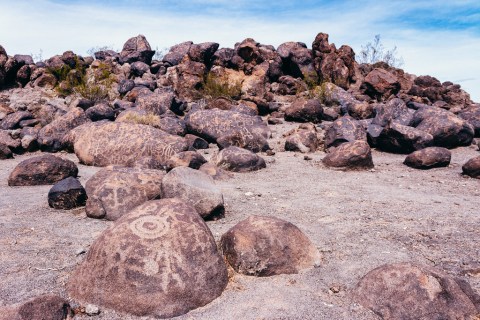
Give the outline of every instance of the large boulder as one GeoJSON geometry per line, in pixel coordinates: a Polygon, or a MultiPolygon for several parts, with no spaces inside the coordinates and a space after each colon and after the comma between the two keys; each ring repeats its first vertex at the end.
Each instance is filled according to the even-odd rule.
{"type": "Polygon", "coordinates": [[[221,239],[221,247],[227,261],[237,272],[248,275],[259,276],[271,276],[281,274],[288,274],[297,273],[303,269],[311,268],[320,264],[321,255],[315,246],[300,229],[291,223],[274,217],[252,216],[240,222],[223,235],[221,239]]]}
{"type": "Polygon", "coordinates": [[[223,195],[220,189],[215,183],[212,177],[203,172],[186,167],[177,167],[166,174],[162,181],[162,198],[178,198],[195,207],[198,214],[204,218],[223,216],[224,210],[224,202],[223,195]]]}
{"type": "Polygon", "coordinates": [[[165,77],[165,82],[161,83],[166,86],[171,86],[180,99],[189,102],[197,101],[200,96],[199,89],[201,89],[204,83],[206,71],[207,71],[206,67],[203,63],[192,61],[187,57],[185,57],[180,64],[173,67],[168,68],[165,77]]]}
{"type": "Polygon", "coordinates": [[[356,301],[365,307],[371,310],[383,319],[475,319],[480,312],[480,297],[474,293],[468,283],[463,280],[452,278],[441,271],[433,268],[420,266],[409,263],[396,263],[398,264],[383,265],[371,271],[361,279],[356,288],[354,294],[356,301]]]}
{"type": "Polygon", "coordinates": [[[166,63],[170,66],[175,66],[179,64],[188,53],[190,49],[194,42],[188,41],[173,46],[170,48],[168,53],[163,57],[162,61],[166,63]]]}
{"type": "Polygon", "coordinates": [[[440,167],[445,167],[449,165],[451,160],[451,153],[448,149],[439,147],[429,147],[424,149],[416,151],[408,155],[404,161],[404,164],[410,167],[418,169],[428,169],[440,167]]]}
{"type": "Polygon", "coordinates": [[[135,104],[137,109],[147,111],[145,112],[157,115],[161,115],[171,109],[174,109],[177,104],[174,93],[169,92],[164,92],[160,93],[154,93],[146,95],[142,95],[137,98],[135,104]]]}
{"type": "Polygon", "coordinates": [[[375,98],[380,101],[398,93],[401,89],[401,85],[397,77],[392,73],[384,69],[380,68],[374,68],[365,78],[365,80],[362,86],[366,94],[373,98],[375,98]]]}
{"type": "Polygon", "coordinates": [[[259,170],[265,168],[266,164],[264,159],[256,154],[248,150],[233,146],[222,150],[212,158],[212,162],[219,168],[224,169],[228,171],[239,172],[246,172],[259,170]]]}
{"type": "Polygon", "coordinates": [[[193,207],[178,199],[163,199],[148,202],[136,208],[118,220],[94,241],[84,261],[71,275],[67,288],[71,296],[78,301],[90,303],[139,316],[147,316],[159,318],[175,317],[207,304],[219,296],[227,285],[228,280],[226,267],[210,231],[205,223],[193,207]]]}
{"type": "Polygon", "coordinates": [[[58,182],[49,190],[48,197],[48,203],[50,207],[57,209],[63,209],[67,210],[72,209],[78,207],[85,206],[87,195],[85,190],[79,181],[79,180],[73,177],[68,177],[58,182]]]}
{"type": "Polygon", "coordinates": [[[41,129],[38,135],[37,140],[42,150],[52,152],[61,151],[64,147],[63,140],[65,136],[68,132],[76,127],[86,123],[90,121],[87,117],[83,109],[76,107],[65,114],[59,117],[41,129]]]}
{"type": "Polygon", "coordinates": [[[187,151],[188,145],[182,137],[174,136],[147,125],[139,124],[133,124],[118,122],[104,122],[94,126],[88,125],[76,131],[74,142],[74,151],[81,162],[87,165],[104,166],[114,164],[118,165],[131,166],[138,160],[145,157],[150,157],[165,165],[168,159],[176,153],[182,151],[187,151]]]}
{"type": "Polygon", "coordinates": [[[188,167],[194,169],[199,169],[203,164],[208,161],[199,153],[195,151],[183,151],[185,152],[180,152],[174,155],[167,161],[166,170],[169,171],[177,167],[188,167]]]}
{"type": "Polygon", "coordinates": [[[372,119],[372,124],[377,125],[384,127],[390,123],[390,122],[394,122],[403,125],[408,126],[412,124],[414,110],[407,108],[407,106],[403,100],[396,98],[390,100],[384,104],[377,104],[374,109],[375,109],[375,116],[373,120],[372,119]]]}
{"type": "Polygon", "coordinates": [[[68,301],[58,296],[50,294],[46,294],[34,298],[26,302],[17,305],[5,307],[0,307],[0,320],[69,320],[73,318],[74,314],[72,309],[68,301]]]}
{"type": "Polygon", "coordinates": [[[282,44],[277,48],[277,52],[282,59],[283,67],[284,74],[290,75],[296,77],[306,78],[313,81],[316,81],[317,77],[313,62],[313,56],[311,50],[309,50],[305,44],[300,42],[287,42],[282,44]]]}
{"type": "Polygon", "coordinates": [[[16,129],[20,126],[20,122],[24,120],[32,119],[34,117],[33,116],[30,112],[26,111],[19,111],[11,113],[10,113],[5,116],[1,122],[0,120],[0,130],[7,130],[16,129]]]}
{"type": "Polygon", "coordinates": [[[43,155],[30,158],[23,161],[18,164],[11,173],[8,179],[8,186],[23,186],[46,185],[53,184],[68,177],[76,177],[78,173],[78,168],[72,161],[48,154],[43,155]]]}
{"type": "Polygon", "coordinates": [[[344,143],[339,146],[335,148],[330,149],[330,152],[325,156],[322,163],[328,167],[332,167],[346,170],[369,169],[373,168],[374,166],[372,158],[371,150],[367,142],[359,140],[357,141],[344,143]]]}
{"type": "Polygon", "coordinates": [[[192,111],[185,117],[185,121],[188,131],[193,134],[203,138],[210,142],[218,143],[220,139],[221,147],[237,146],[256,152],[265,151],[270,149],[267,140],[270,134],[270,132],[265,122],[258,116],[252,116],[236,112],[217,109],[192,111]]]}
{"type": "Polygon", "coordinates": [[[88,180],[86,184],[86,192],[88,196],[85,210],[88,217],[95,218],[103,218],[109,220],[116,220],[134,208],[150,200],[160,198],[161,192],[161,183],[165,174],[163,171],[157,170],[138,168],[129,168],[114,166],[104,168],[99,171],[88,180]]]}
{"type": "Polygon", "coordinates": [[[431,107],[424,107],[419,109],[414,113],[413,120],[413,124],[416,128],[432,135],[434,139],[434,145],[436,146],[448,148],[454,148],[460,146],[466,146],[470,145],[474,137],[474,127],[466,121],[460,118],[451,112],[439,108],[431,107]]]}
{"type": "Polygon", "coordinates": [[[132,63],[138,61],[143,62],[147,64],[150,64],[155,51],[152,51],[150,45],[146,39],[144,35],[139,35],[131,38],[124,44],[122,51],[120,53],[120,61],[123,65],[123,63],[132,63]]]}
{"type": "Polygon", "coordinates": [[[323,107],[318,99],[308,99],[310,100],[302,99],[296,99],[285,111],[285,120],[289,121],[304,122],[311,122],[316,123],[320,122],[323,116],[323,107]]]}
{"type": "Polygon", "coordinates": [[[390,152],[397,153],[409,153],[434,145],[434,140],[432,135],[416,128],[406,126],[393,122],[392,122],[383,128],[376,140],[375,146],[379,149],[390,152]]]}
{"type": "Polygon", "coordinates": [[[358,140],[366,141],[367,139],[366,130],[358,120],[356,120],[349,116],[345,116],[338,119],[332,123],[332,125],[327,128],[325,134],[325,147],[327,148],[339,146],[341,144],[347,142],[352,142],[358,140]]]}
{"type": "Polygon", "coordinates": [[[320,141],[318,137],[316,127],[311,124],[302,124],[299,128],[293,131],[288,133],[286,138],[285,145],[285,151],[298,151],[303,153],[314,152],[316,151],[320,144],[320,141]]]}
{"type": "Polygon", "coordinates": [[[463,174],[467,175],[473,178],[480,178],[480,156],[478,156],[473,158],[468,161],[462,166],[462,170],[463,174]]]}
{"type": "Polygon", "coordinates": [[[191,60],[194,61],[203,63],[207,65],[210,65],[212,58],[214,54],[217,50],[219,46],[219,44],[218,43],[210,42],[205,42],[207,43],[193,44],[191,45],[188,51],[188,55],[191,60]]]}
{"type": "Polygon", "coordinates": [[[474,127],[476,137],[480,137],[480,105],[476,105],[465,109],[458,113],[458,116],[463,119],[467,121],[468,123],[474,127]]]}

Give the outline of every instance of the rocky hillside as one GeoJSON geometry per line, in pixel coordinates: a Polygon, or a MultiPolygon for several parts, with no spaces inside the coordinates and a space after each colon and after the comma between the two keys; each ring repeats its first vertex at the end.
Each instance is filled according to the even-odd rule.
{"type": "MultiPolygon", "coordinates": [[[[206,305],[219,297],[236,274],[258,277],[296,274],[321,265],[322,256],[317,247],[296,225],[275,217],[251,216],[235,224],[216,241],[207,222],[223,219],[227,212],[223,193],[217,183],[238,175],[266,169],[279,154],[300,153],[306,163],[321,154],[321,166],[331,170],[375,172],[375,152],[405,154],[404,165],[413,169],[450,168],[452,149],[473,146],[480,135],[480,108],[459,85],[440,81],[430,76],[416,76],[383,63],[358,65],[351,47],[330,45],[327,33],[318,33],[310,49],[302,42],[286,42],[277,48],[246,39],[231,48],[220,48],[218,43],[181,43],[170,48],[161,61],[151,59],[155,53],[143,35],[128,39],[120,53],[110,50],[96,52],[94,57],[84,57],[69,51],[37,63],[28,55],[9,56],[0,45],[0,159],[4,160],[39,152],[18,163],[9,173],[8,187],[53,185],[45,200],[51,208],[59,210],[81,209],[88,218],[112,222],[93,242],[87,254],[69,274],[68,281],[62,282],[63,297],[45,295],[26,302],[0,307],[0,319],[39,319],[46,315],[58,319],[97,314],[99,308],[132,316],[175,317],[206,305]],[[79,169],[72,157],[83,166],[100,167],[83,185],[78,178],[79,169]],[[279,136],[272,136],[277,127],[291,126],[279,136]]],[[[382,265],[364,276],[350,293],[351,299],[385,319],[476,318],[480,313],[480,298],[466,281],[452,277],[443,270],[410,262],[382,265]]],[[[480,155],[463,162],[462,171],[465,176],[480,178],[480,155]]],[[[334,286],[332,295],[342,290],[334,286]]]]}

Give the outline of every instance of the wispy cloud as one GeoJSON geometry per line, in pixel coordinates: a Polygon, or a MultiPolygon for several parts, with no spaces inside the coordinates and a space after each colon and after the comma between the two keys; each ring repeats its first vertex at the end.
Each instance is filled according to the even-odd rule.
{"type": "Polygon", "coordinates": [[[416,1],[395,0],[382,2],[371,0],[321,1],[307,0],[302,2],[281,0],[274,3],[250,0],[175,0],[113,1],[109,0],[97,1],[90,0],[74,1],[59,0],[15,1],[0,0],[0,44],[6,48],[8,53],[35,53],[42,49],[45,57],[71,50],[84,55],[90,47],[110,45],[119,50],[129,37],[143,33],[154,47],[164,48],[183,41],[191,40],[195,42],[214,41],[229,47],[249,36],[260,42],[277,46],[286,41],[301,41],[310,46],[318,31],[329,33],[331,41],[338,45],[347,44],[358,50],[376,34],[381,34],[385,47],[389,48],[396,45],[405,62],[405,71],[416,74],[430,74],[437,77],[442,81],[460,79],[474,79],[461,84],[476,100],[480,100],[480,81],[477,76],[480,72],[480,4],[477,0],[437,1],[420,0],[416,1]]]}

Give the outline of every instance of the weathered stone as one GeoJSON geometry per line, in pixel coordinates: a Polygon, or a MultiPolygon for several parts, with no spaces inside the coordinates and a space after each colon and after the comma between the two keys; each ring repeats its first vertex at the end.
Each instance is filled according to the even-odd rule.
{"type": "Polygon", "coordinates": [[[127,93],[135,87],[135,82],[132,80],[128,79],[124,79],[119,82],[117,89],[120,94],[123,95],[127,93]]]}
{"type": "Polygon", "coordinates": [[[270,134],[269,130],[267,126],[259,116],[251,116],[235,112],[216,109],[210,110],[201,110],[188,113],[185,119],[186,126],[188,131],[205,139],[210,142],[218,143],[219,138],[222,143],[222,147],[236,146],[248,149],[256,152],[270,150],[267,140],[270,134]]]}
{"type": "Polygon", "coordinates": [[[169,51],[163,58],[162,61],[168,63],[169,66],[175,66],[179,64],[188,53],[193,43],[194,42],[188,41],[172,46],[169,51]]]}
{"type": "Polygon", "coordinates": [[[69,177],[56,183],[50,190],[48,194],[48,203],[50,207],[57,209],[63,209],[67,210],[72,209],[78,207],[85,206],[87,195],[85,190],[79,181],[79,180],[73,177],[69,177]]]}
{"type": "Polygon", "coordinates": [[[232,146],[222,150],[212,158],[212,162],[217,166],[222,169],[229,171],[238,172],[242,172],[255,171],[267,167],[264,159],[256,154],[248,150],[238,147],[232,146]]]}
{"type": "Polygon", "coordinates": [[[378,125],[384,127],[393,121],[394,122],[403,125],[408,126],[412,124],[414,111],[408,108],[403,100],[396,98],[390,100],[384,104],[377,104],[375,107],[375,116],[371,124],[378,125]]]}
{"type": "Polygon", "coordinates": [[[186,56],[181,63],[173,67],[168,68],[165,77],[165,81],[164,85],[172,86],[180,99],[189,102],[197,100],[200,96],[198,91],[203,85],[206,72],[206,66],[199,62],[192,61],[186,56]]]}
{"type": "Polygon", "coordinates": [[[320,122],[323,116],[323,107],[318,99],[311,99],[307,100],[303,99],[296,99],[292,104],[292,105],[285,110],[285,120],[289,121],[304,122],[311,122],[316,123],[320,122]]]}
{"type": "Polygon", "coordinates": [[[109,220],[116,220],[134,208],[150,200],[159,198],[161,194],[161,182],[165,174],[164,171],[139,168],[140,167],[130,168],[111,166],[102,169],[89,179],[86,184],[86,191],[88,197],[85,210],[88,217],[95,218],[103,218],[109,220]]]}
{"type": "Polygon", "coordinates": [[[429,147],[434,145],[434,140],[432,135],[416,128],[406,126],[392,122],[385,127],[377,138],[375,146],[379,149],[395,153],[410,153],[414,151],[429,147]]]}
{"type": "Polygon", "coordinates": [[[184,151],[178,153],[174,155],[167,161],[166,168],[167,172],[174,168],[182,166],[187,167],[194,169],[199,169],[203,164],[207,162],[207,161],[202,155],[195,151],[184,151]]]}
{"type": "Polygon", "coordinates": [[[0,143],[0,160],[9,159],[9,158],[13,158],[13,154],[9,147],[6,145],[2,143],[0,143]]]}
{"type": "Polygon", "coordinates": [[[190,134],[186,134],[185,137],[185,141],[186,139],[188,146],[189,144],[189,150],[207,149],[210,147],[209,146],[208,142],[201,138],[195,135],[190,134]]]}
{"type": "Polygon", "coordinates": [[[332,125],[327,128],[325,134],[325,148],[335,147],[343,143],[348,142],[352,142],[358,140],[367,141],[366,132],[362,125],[356,120],[349,116],[345,116],[338,119],[332,123],[332,125]]]}
{"type": "Polygon", "coordinates": [[[115,118],[115,112],[112,107],[109,106],[108,103],[102,102],[104,103],[98,103],[92,107],[88,108],[85,113],[86,117],[87,117],[92,121],[108,120],[113,121],[115,118]]]}
{"type": "Polygon", "coordinates": [[[210,42],[205,42],[207,43],[193,44],[191,45],[188,52],[189,58],[193,61],[195,61],[203,63],[207,65],[211,63],[212,58],[217,49],[218,49],[219,45],[218,43],[210,42]]]}
{"type": "Polygon", "coordinates": [[[314,66],[313,61],[313,57],[311,51],[307,48],[305,44],[298,42],[287,42],[280,45],[277,49],[277,51],[282,60],[283,64],[283,70],[285,74],[295,77],[307,78],[316,80],[317,75],[314,66]]]}
{"type": "Polygon", "coordinates": [[[447,148],[452,148],[460,146],[466,146],[470,145],[474,137],[474,129],[472,125],[448,111],[433,107],[421,108],[415,112],[413,118],[414,126],[418,129],[426,132],[432,135],[434,139],[434,145],[447,148]]]}
{"type": "Polygon", "coordinates": [[[371,271],[360,280],[354,294],[356,301],[365,307],[371,310],[384,319],[473,319],[479,314],[480,308],[479,298],[465,281],[453,278],[436,269],[416,265],[408,263],[399,263],[388,265],[383,265],[371,271]]]}
{"type": "Polygon", "coordinates": [[[16,112],[7,114],[0,123],[0,129],[3,130],[8,130],[15,129],[19,127],[19,123],[23,120],[31,119],[34,117],[33,116],[30,112],[26,111],[18,111],[16,112]]]}
{"type": "Polygon", "coordinates": [[[9,131],[1,130],[0,131],[0,144],[1,144],[7,147],[14,152],[20,151],[21,147],[21,140],[17,138],[13,138],[9,131]]]}
{"type": "Polygon", "coordinates": [[[399,82],[397,77],[393,74],[386,70],[381,68],[375,68],[365,77],[365,81],[362,85],[366,94],[378,100],[386,99],[393,95],[397,94],[400,90],[401,86],[399,82]]]}
{"type": "Polygon", "coordinates": [[[315,152],[319,146],[320,142],[318,138],[316,129],[314,125],[311,125],[302,127],[302,126],[289,134],[285,142],[285,151],[298,151],[304,153],[315,152]]]}
{"type": "Polygon", "coordinates": [[[118,60],[119,58],[119,53],[118,53],[113,50],[101,50],[94,53],[95,59],[103,61],[108,60],[118,60]]]}
{"type": "Polygon", "coordinates": [[[370,104],[367,102],[356,102],[348,104],[347,110],[349,115],[353,118],[357,120],[359,120],[371,118],[374,113],[374,109],[372,104],[370,104]]]}
{"type": "Polygon", "coordinates": [[[78,173],[78,168],[72,161],[60,158],[49,154],[38,156],[27,159],[19,163],[10,174],[8,181],[8,186],[23,186],[44,185],[53,184],[68,177],[76,177],[78,173]]]}
{"type": "Polygon", "coordinates": [[[176,167],[165,175],[162,181],[162,198],[178,198],[193,206],[201,217],[206,218],[214,218],[223,215],[224,211],[224,204],[223,195],[219,187],[215,183],[212,177],[203,172],[186,167],[176,167]]]}
{"type": "Polygon", "coordinates": [[[81,108],[73,108],[68,112],[64,115],[56,119],[41,129],[38,135],[38,141],[40,146],[42,150],[53,152],[59,151],[63,149],[64,145],[62,143],[64,136],[72,129],[85,123],[89,122],[89,120],[81,108]]]}
{"type": "Polygon", "coordinates": [[[473,158],[468,161],[462,166],[462,170],[463,174],[467,175],[473,178],[480,178],[480,156],[478,156],[473,158]]]}
{"type": "Polygon", "coordinates": [[[182,151],[186,151],[188,146],[184,139],[180,137],[171,135],[160,130],[147,125],[116,122],[103,122],[94,127],[87,125],[77,131],[73,146],[76,154],[81,162],[88,165],[101,166],[105,166],[113,164],[128,166],[132,166],[135,161],[143,157],[152,157],[163,164],[176,153],[182,151]]]}
{"type": "Polygon", "coordinates": [[[150,46],[144,35],[138,35],[137,37],[133,37],[128,40],[124,45],[122,50],[120,53],[120,61],[123,65],[123,63],[132,63],[138,61],[143,62],[147,64],[150,64],[155,51],[152,51],[150,46]]]}
{"type": "Polygon", "coordinates": [[[232,177],[233,174],[218,167],[214,164],[209,162],[207,162],[200,167],[199,170],[200,171],[205,173],[212,177],[215,180],[225,180],[232,177]]]}
{"type": "MultiPolygon", "coordinates": [[[[68,301],[58,296],[46,294],[46,295],[39,296],[20,305],[16,313],[18,317],[7,318],[10,320],[58,320],[67,320],[74,316],[68,301]]],[[[2,318],[1,314],[0,318],[2,318]]]]}
{"type": "Polygon", "coordinates": [[[227,271],[222,258],[218,252],[213,236],[205,223],[193,207],[178,199],[163,199],[145,203],[118,220],[93,243],[84,262],[74,271],[67,286],[70,295],[77,300],[140,316],[148,316],[163,318],[178,316],[196,308],[206,305],[221,294],[228,282],[227,271]]]}
{"type": "Polygon", "coordinates": [[[480,107],[478,104],[477,106],[473,106],[465,109],[458,113],[458,116],[463,119],[467,121],[468,123],[474,127],[476,137],[480,137],[480,107]]]}
{"type": "Polygon", "coordinates": [[[404,164],[410,167],[418,169],[427,169],[441,167],[445,167],[449,165],[451,160],[451,153],[448,149],[439,147],[429,147],[424,149],[416,151],[408,155],[404,161],[404,164]]]}
{"type": "Polygon", "coordinates": [[[158,123],[158,128],[170,134],[180,136],[185,136],[187,131],[186,125],[184,121],[184,120],[178,118],[174,116],[164,116],[162,117],[161,117],[158,123]]]}
{"type": "Polygon", "coordinates": [[[367,142],[359,140],[358,141],[344,143],[337,147],[329,150],[331,152],[327,154],[322,161],[324,165],[331,167],[338,168],[346,170],[369,169],[374,167],[373,163],[372,158],[371,150],[367,142]]]}
{"type": "Polygon", "coordinates": [[[142,95],[137,98],[135,104],[138,110],[144,110],[149,113],[152,113],[156,115],[161,115],[171,109],[176,102],[175,99],[175,95],[172,93],[154,93],[146,95],[142,95]]]}
{"type": "Polygon", "coordinates": [[[145,63],[140,61],[136,61],[131,64],[130,67],[131,74],[132,74],[137,77],[142,77],[144,73],[146,73],[150,71],[150,69],[149,65],[145,63]]]}
{"type": "Polygon", "coordinates": [[[274,217],[251,216],[247,219],[242,221],[233,227],[221,237],[221,247],[227,261],[237,272],[248,275],[257,276],[271,276],[281,274],[288,274],[297,273],[303,269],[311,268],[320,264],[321,255],[315,246],[300,229],[291,223],[274,217]]]}

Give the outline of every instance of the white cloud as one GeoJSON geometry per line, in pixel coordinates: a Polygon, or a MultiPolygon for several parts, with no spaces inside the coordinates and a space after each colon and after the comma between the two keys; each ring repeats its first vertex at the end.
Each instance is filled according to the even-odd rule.
{"type": "MultiPolygon", "coordinates": [[[[162,48],[188,40],[196,42],[215,41],[224,46],[232,47],[234,43],[250,36],[260,42],[277,46],[286,41],[300,41],[310,45],[318,32],[330,33],[330,41],[340,45],[347,44],[358,50],[376,34],[380,33],[386,48],[396,45],[405,62],[405,69],[408,73],[433,75],[443,81],[456,81],[464,79],[474,79],[460,83],[476,101],[480,101],[480,40],[477,33],[410,29],[388,22],[402,12],[406,12],[415,8],[432,6],[431,2],[423,1],[414,2],[406,1],[377,2],[370,0],[360,2],[346,1],[344,6],[333,4],[326,4],[304,11],[285,12],[280,15],[272,16],[234,12],[220,6],[212,13],[151,10],[133,5],[127,6],[80,4],[60,4],[45,0],[30,2],[0,0],[0,42],[9,54],[22,53],[36,53],[42,48],[44,58],[70,50],[83,55],[90,47],[110,45],[119,50],[128,38],[143,33],[152,46],[162,48]]],[[[224,0],[197,0],[195,2],[221,5],[228,2],[224,0]]],[[[444,6],[475,3],[468,0],[453,3],[441,1],[444,6]]],[[[240,5],[249,1],[239,0],[240,5]]]]}

